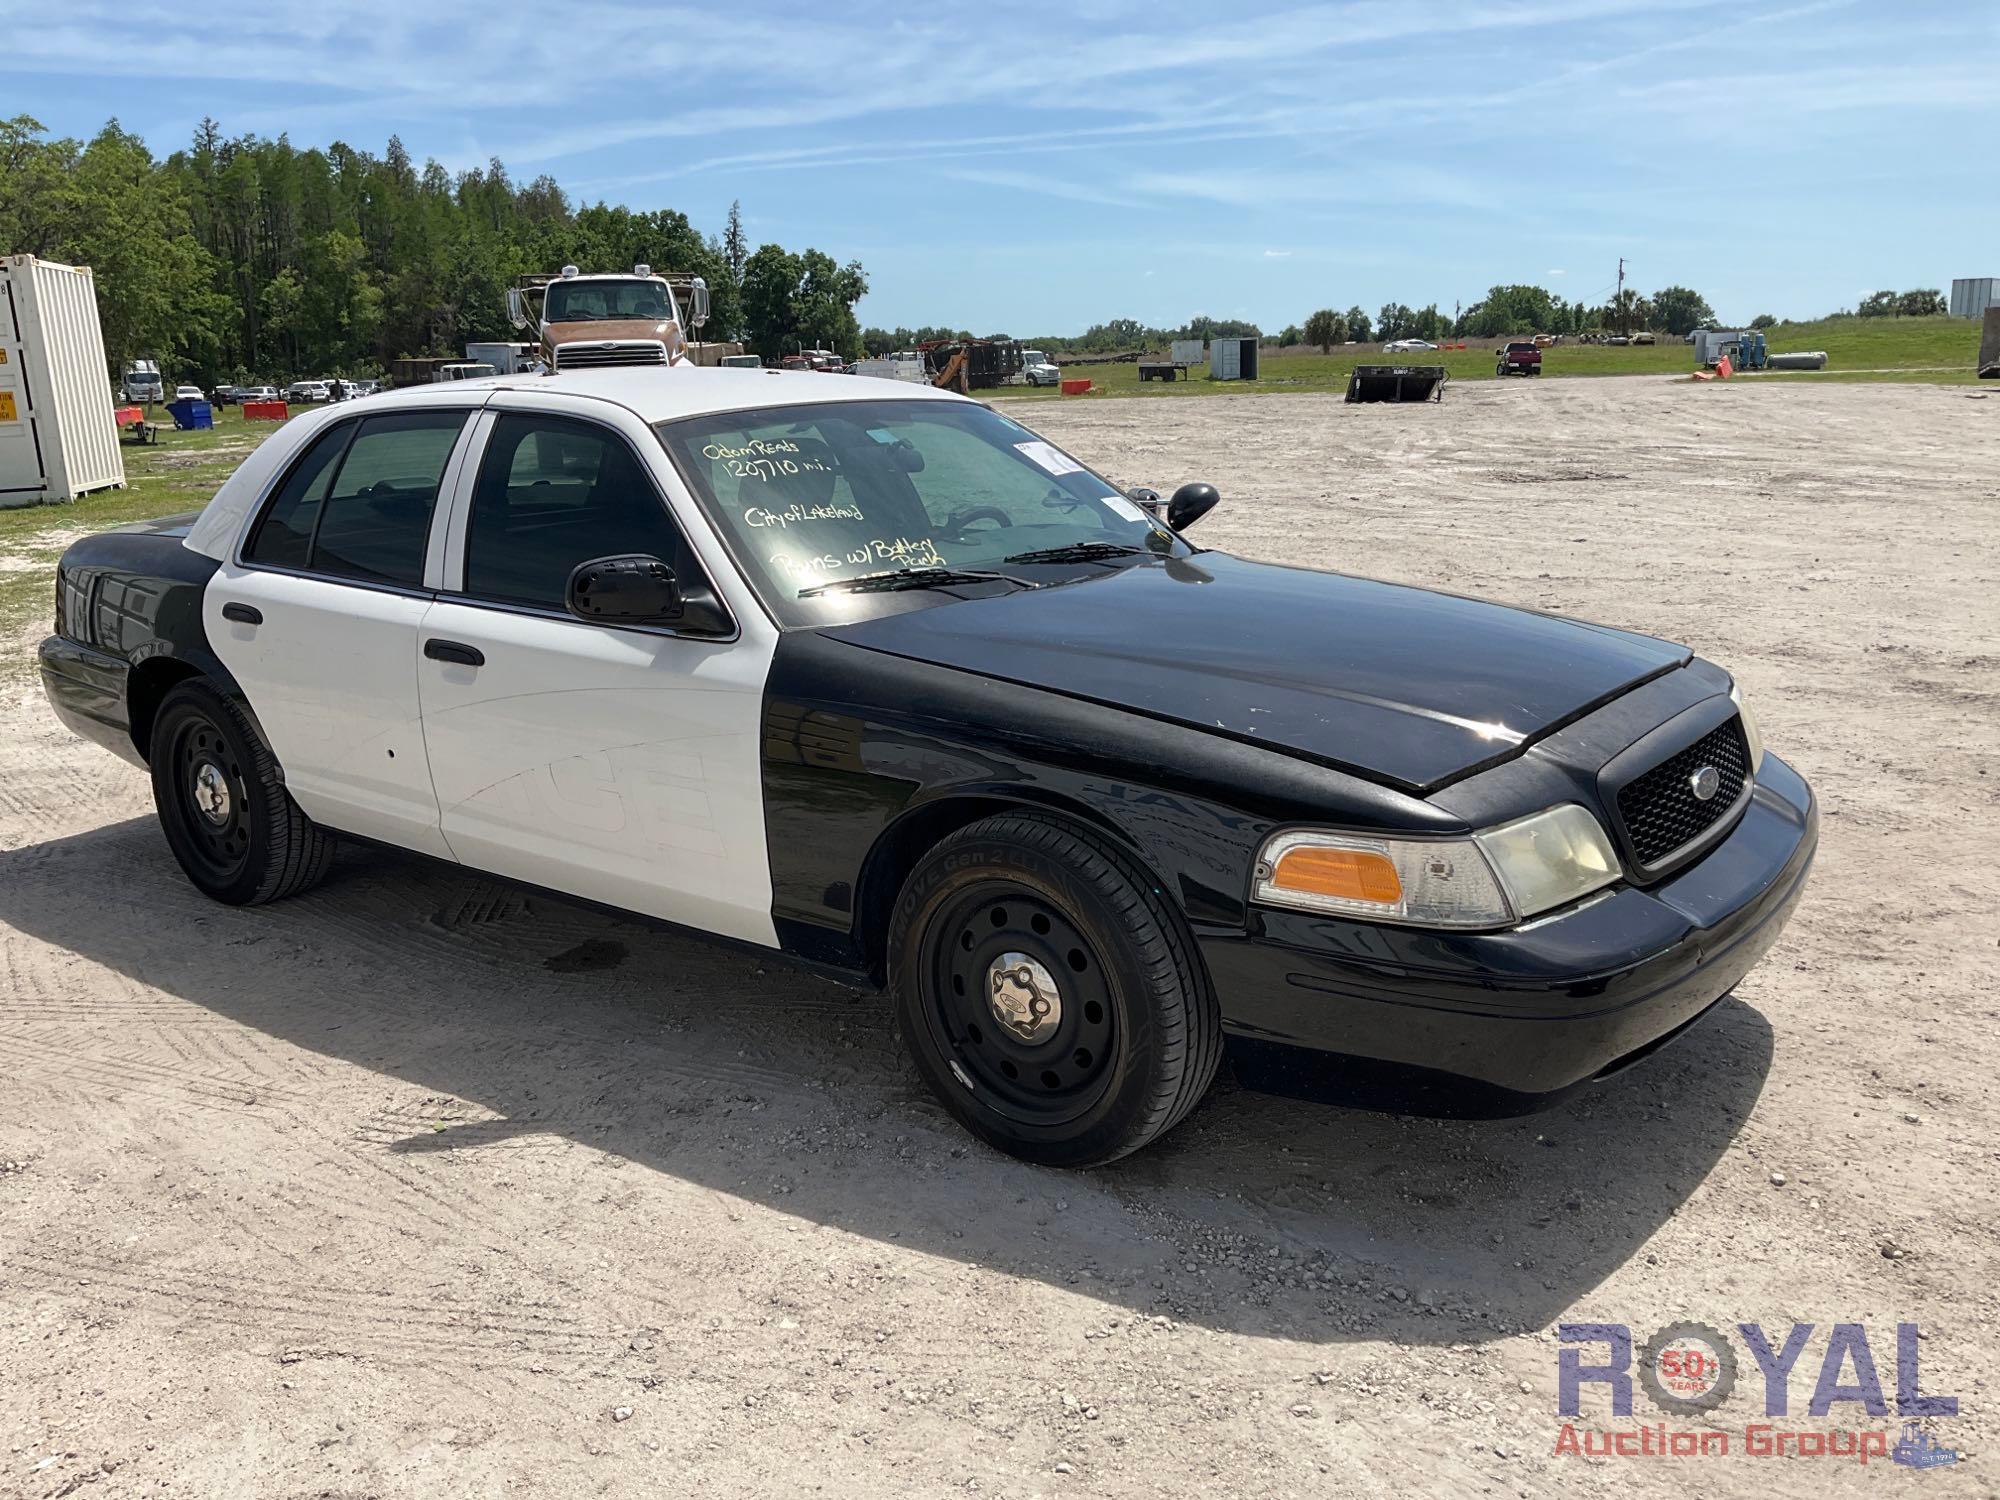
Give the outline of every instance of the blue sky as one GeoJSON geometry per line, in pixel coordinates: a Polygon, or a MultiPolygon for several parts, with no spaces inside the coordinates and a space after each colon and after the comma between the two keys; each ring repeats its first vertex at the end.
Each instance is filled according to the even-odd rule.
{"type": "Polygon", "coordinates": [[[1074,0],[1066,5],[654,5],[595,0],[378,0],[174,7],[147,20],[138,46],[127,0],[0,0],[9,50],[0,113],[30,112],[59,133],[86,135],[114,114],[164,155],[207,113],[226,129],[381,150],[389,134],[456,169],[499,155],[518,179],[551,172],[575,197],[679,209],[711,231],[739,198],[752,237],[862,260],[874,288],[859,310],[865,323],[952,323],[982,331],[1067,332],[1115,315],[1172,325],[1201,312],[1279,327],[1322,305],[1473,301],[1492,283],[1536,282],[1569,297],[1602,300],[1621,256],[1642,292],[1677,281],[1704,291],[1724,319],[1824,313],[1878,287],[1945,286],[1953,276],[2000,275],[2000,202],[1988,182],[1999,132],[2000,3],[1874,0],[1382,0],[1319,6],[1074,0]]]}

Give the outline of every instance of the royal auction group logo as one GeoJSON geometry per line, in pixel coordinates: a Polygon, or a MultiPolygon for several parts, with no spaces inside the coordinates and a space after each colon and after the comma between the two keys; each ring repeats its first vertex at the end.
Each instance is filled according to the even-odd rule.
{"type": "Polygon", "coordinates": [[[1793,1324],[1781,1340],[1756,1323],[1736,1323],[1734,1337],[1707,1323],[1677,1320],[1640,1341],[1624,1323],[1559,1324],[1559,1414],[1563,1419],[1554,1452],[1585,1457],[1634,1458],[1746,1456],[1841,1460],[1865,1465],[1880,1459],[1919,1470],[1954,1464],[1958,1454],[1940,1443],[1924,1422],[1959,1414],[1956,1396],[1923,1394],[1919,1369],[1920,1328],[1916,1323],[1895,1324],[1893,1413],[1901,1425],[1870,1425],[1893,1414],[1866,1324],[1837,1322],[1817,1341],[1815,1324],[1793,1324]],[[1678,1420],[1600,1427],[1579,1426],[1587,1389],[1607,1400],[1612,1419],[1633,1417],[1635,1385],[1658,1412],[1678,1420]],[[1736,1428],[1716,1420],[1738,1389],[1739,1377],[1751,1386],[1750,1400],[1760,1396],[1764,1421],[1745,1420],[1736,1428]],[[1794,1424],[1793,1385],[1813,1379],[1803,1415],[1816,1425],[1794,1424]]]}

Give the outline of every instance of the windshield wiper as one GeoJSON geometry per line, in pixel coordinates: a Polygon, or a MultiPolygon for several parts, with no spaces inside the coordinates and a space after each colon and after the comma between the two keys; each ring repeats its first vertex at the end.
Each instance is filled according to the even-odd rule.
{"type": "Polygon", "coordinates": [[[865,592],[944,587],[967,583],[1002,581],[1024,588],[1033,588],[1041,586],[1002,572],[934,566],[880,572],[827,582],[798,591],[798,598],[814,597],[829,592],[865,592]]]}
{"type": "Polygon", "coordinates": [[[1159,555],[1148,548],[1103,541],[1082,541],[1075,543],[1025,552],[1007,556],[1004,561],[1010,563],[1049,563],[1084,562],[1130,555],[1159,555]]]}

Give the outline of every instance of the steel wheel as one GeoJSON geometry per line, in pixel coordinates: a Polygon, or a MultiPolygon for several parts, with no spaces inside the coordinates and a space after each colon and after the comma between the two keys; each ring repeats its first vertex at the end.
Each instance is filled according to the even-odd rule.
{"type": "Polygon", "coordinates": [[[1104,1092],[1114,1052],[1114,1008],[1102,962],[1089,940],[1061,910],[1031,891],[1007,882],[988,882],[963,892],[934,916],[925,944],[932,957],[927,976],[928,1017],[939,1049],[1000,1112],[1024,1125],[1059,1125],[1086,1113],[1104,1092]]]}
{"type": "Polygon", "coordinates": [[[1199,955],[1165,892],[1130,855],[1094,832],[1053,816],[1024,811],[988,816],[949,835],[919,858],[902,884],[888,933],[887,978],[913,1064],[932,1092],[967,1128],[992,1145],[1029,1161],[1068,1168],[1103,1164],[1138,1149],[1180,1121],[1210,1086],[1222,1052],[1219,1009],[1199,955]]]}
{"type": "Polygon", "coordinates": [[[238,703],[199,678],[176,685],[161,702],[146,749],[158,813],[169,847],[186,875],[204,893],[227,904],[257,904],[302,891],[322,877],[331,862],[334,838],[304,815],[286,790],[280,770],[256,727],[238,703]]]}
{"type": "Polygon", "coordinates": [[[166,753],[175,791],[172,806],[186,840],[186,851],[202,865],[209,879],[221,885],[241,877],[249,855],[248,794],[241,762],[216,725],[204,716],[189,715],[176,722],[166,753]]]}

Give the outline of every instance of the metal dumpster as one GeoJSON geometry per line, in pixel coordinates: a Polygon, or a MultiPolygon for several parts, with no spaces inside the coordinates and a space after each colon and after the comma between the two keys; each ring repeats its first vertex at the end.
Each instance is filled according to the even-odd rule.
{"type": "Polygon", "coordinates": [[[1358,365],[1352,370],[1346,397],[1347,402],[1407,402],[1440,401],[1449,374],[1444,366],[1388,365],[1358,365]]]}
{"type": "Polygon", "coordinates": [[[177,430],[211,429],[214,425],[213,409],[207,400],[187,399],[167,403],[167,409],[173,418],[177,430]]]}

